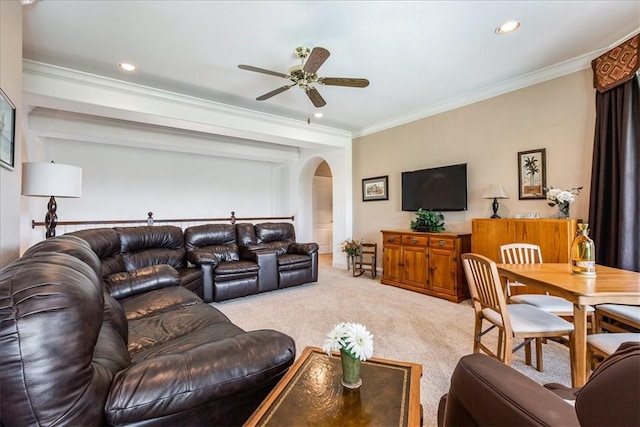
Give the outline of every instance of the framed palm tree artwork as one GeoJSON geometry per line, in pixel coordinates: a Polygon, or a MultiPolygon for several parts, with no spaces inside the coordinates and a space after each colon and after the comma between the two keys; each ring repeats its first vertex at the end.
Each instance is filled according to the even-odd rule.
{"type": "Polygon", "coordinates": [[[538,149],[528,151],[518,152],[518,168],[519,190],[519,200],[538,199],[545,199],[546,177],[545,149],[538,149]]]}

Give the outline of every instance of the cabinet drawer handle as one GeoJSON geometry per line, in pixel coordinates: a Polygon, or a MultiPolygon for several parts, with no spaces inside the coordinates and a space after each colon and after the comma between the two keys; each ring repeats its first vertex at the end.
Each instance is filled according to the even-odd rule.
{"type": "Polygon", "coordinates": [[[389,242],[393,242],[395,241],[395,237],[391,236],[393,237],[390,237],[386,240],[389,242]]]}
{"type": "Polygon", "coordinates": [[[418,242],[417,238],[413,237],[410,239],[412,244],[413,242],[414,244],[418,242]]]}
{"type": "Polygon", "coordinates": [[[442,240],[438,240],[437,243],[440,246],[444,246],[446,245],[446,241],[441,239],[442,240]]]}

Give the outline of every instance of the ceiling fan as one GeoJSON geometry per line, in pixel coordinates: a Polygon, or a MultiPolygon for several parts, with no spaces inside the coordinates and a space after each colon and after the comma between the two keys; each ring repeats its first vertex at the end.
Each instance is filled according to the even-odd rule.
{"type": "Polygon", "coordinates": [[[264,69],[248,65],[237,65],[241,69],[281,77],[292,81],[290,83],[256,98],[256,100],[261,101],[268,99],[285,91],[292,87],[297,86],[305,90],[307,95],[315,107],[322,107],[327,104],[314,85],[316,83],[326,85],[341,86],[361,88],[367,87],[369,83],[368,79],[360,78],[322,77],[317,76],[317,71],[330,55],[330,53],[327,49],[320,47],[316,47],[311,50],[305,46],[300,46],[295,49],[295,53],[301,60],[301,64],[291,67],[287,73],[283,73],[264,69]]]}

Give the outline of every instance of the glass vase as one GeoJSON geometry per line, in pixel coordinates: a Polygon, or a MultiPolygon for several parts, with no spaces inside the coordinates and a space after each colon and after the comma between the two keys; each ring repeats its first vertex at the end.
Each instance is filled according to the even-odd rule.
{"type": "Polygon", "coordinates": [[[343,374],[342,379],[342,386],[352,389],[360,387],[362,383],[360,376],[360,369],[361,363],[360,359],[352,356],[347,352],[342,349],[340,350],[341,356],[341,361],[343,374]]]}
{"type": "Polygon", "coordinates": [[[576,238],[572,241],[571,253],[572,270],[574,274],[589,276],[596,276],[595,265],[595,246],[593,240],[588,235],[589,230],[587,223],[579,223],[576,238]]]}
{"type": "Polygon", "coordinates": [[[558,203],[558,218],[561,219],[568,219],[569,217],[569,208],[570,204],[567,202],[561,202],[563,203],[558,203]]]}

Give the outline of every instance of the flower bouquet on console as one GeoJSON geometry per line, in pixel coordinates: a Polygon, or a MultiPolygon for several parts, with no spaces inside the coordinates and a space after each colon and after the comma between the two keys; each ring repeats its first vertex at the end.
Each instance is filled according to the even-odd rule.
{"type": "Polygon", "coordinates": [[[571,190],[563,190],[550,186],[549,189],[545,188],[547,201],[549,206],[558,206],[558,218],[564,219],[569,218],[569,207],[576,199],[583,187],[572,188],[571,190]]]}

